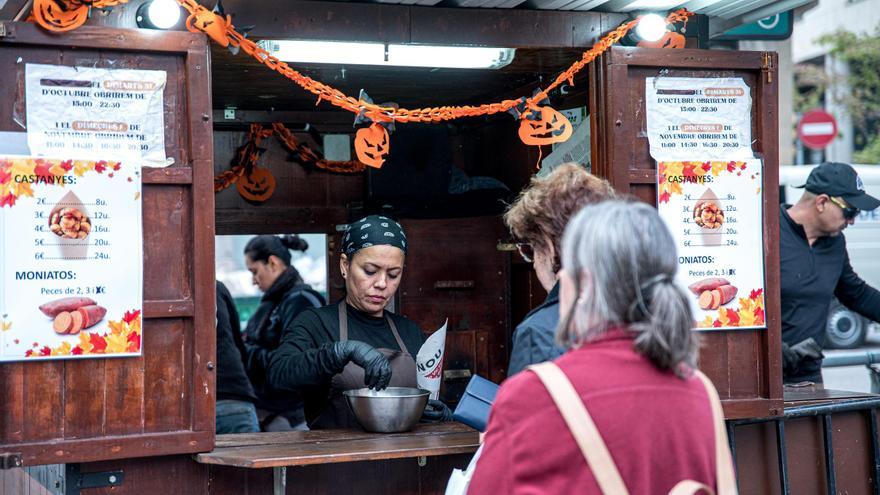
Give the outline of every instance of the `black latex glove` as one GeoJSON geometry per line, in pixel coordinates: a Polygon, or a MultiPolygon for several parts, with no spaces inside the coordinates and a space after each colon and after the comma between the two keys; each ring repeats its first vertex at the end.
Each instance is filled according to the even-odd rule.
{"type": "Polygon", "coordinates": [[[420,421],[424,423],[431,423],[452,421],[453,417],[453,413],[451,409],[441,401],[430,399],[421,417],[420,421]]]}
{"type": "Polygon", "coordinates": [[[390,381],[392,374],[391,366],[387,358],[372,346],[363,342],[350,340],[345,342],[336,342],[333,346],[333,352],[340,366],[352,362],[363,368],[365,373],[364,382],[367,387],[379,390],[386,388],[390,381]]]}
{"type": "Polygon", "coordinates": [[[790,346],[783,342],[782,345],[782,350],[783,370],[786,374],[790,374],[794,373],[797,369],[799,365],[800,357],[796,352],[792,351],[790,346]]]}
{"type": "Polygon", "coordinates": [[[801,361],[806,359],[815,360],[824,358],[824,354],[822,353],[822,349],[816,341],[812,338],[808,338],[790,347],[791,351],[798,355],[801,361]]]}
{"type": "Polygon", "coordinates": [[[783,370],[790,374],[797,371],[803,361],[808,360],[818,360],[824,358],[821,347],[813,338],[808,338],[792,346],[782,343],[783,370]]]}

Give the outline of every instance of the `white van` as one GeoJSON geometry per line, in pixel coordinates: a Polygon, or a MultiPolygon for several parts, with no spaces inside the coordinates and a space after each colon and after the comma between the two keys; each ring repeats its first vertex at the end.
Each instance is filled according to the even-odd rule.
{"type": "MultiPolygon", "coordinates": [[[[844,231],[851,263],[855,272],[871,286],[880,289],[880,212],[879,208],[871,212],[861,212],[855,223],[844,231]]],[[[875,335],[880,333],[880,326],[847,309],[834,299],[829,316],[827,331],[826,347],[846,349],[861,346],[868,334],[875,335]]],[[[804,184],[814,165],[781,166],[779,179],[780,183],[780,202],[793,205],[800,197],[804,190],[794,187],[804,184]]],[[[853,165],[864,184],[866,192],[872,196],[880,198],[880,165],[853,165]]]]}

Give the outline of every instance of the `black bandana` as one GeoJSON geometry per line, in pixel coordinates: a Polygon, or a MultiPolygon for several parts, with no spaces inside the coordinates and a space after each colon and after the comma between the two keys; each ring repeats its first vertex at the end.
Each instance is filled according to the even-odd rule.
{"type": "Polygon", "coordinates": [[[406,253],[407,249],[406,237],[400,224],[384,216],[370,215],[359,220],[349,225],[342,239],[342,252],[349,257],[360,249],[376,245],[388,245],[397,247],[406,253]]]}

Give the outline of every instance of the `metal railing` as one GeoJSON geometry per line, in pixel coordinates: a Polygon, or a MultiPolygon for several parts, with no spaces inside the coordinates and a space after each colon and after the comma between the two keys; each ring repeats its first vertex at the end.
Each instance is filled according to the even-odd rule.
{"type": "Polygon", "coordinates": [[[871,446],[873,477],[873,494],[880,495],[880,444],[878,440],[877,414],[876,409],[880,407],[880,398],[871,398],[835,403],[794,407],[785,409],[784,415],[779,417],[730,420],[726,422],[730,446],[735,463],[736,451],[735,427],[746,425],[774,422],[776,427],[777,458],[782,495],[790,495],[790,491],[785,434],[785,421],[792,419],[811,417],[821,417],[823,433],[823,447],[825,458],[825,474],[827,493],[838,494],[834,464],[832,419],[831,414],[869,410],[869,429],[871,437],[871,446]]]}
{"type": "Polygon", "coordinates": [[[865,351],[861,352],[835,355],[825,357],[822,362],[822,368],[865,365],[870,377],[871,393],[880,394],[880,351],[865,351]]]}

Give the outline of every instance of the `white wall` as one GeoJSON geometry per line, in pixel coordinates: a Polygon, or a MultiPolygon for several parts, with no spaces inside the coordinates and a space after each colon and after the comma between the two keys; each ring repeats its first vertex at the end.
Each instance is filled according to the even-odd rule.
{"type": "Polygon", "coordinates": [[[761,51],[773,51],[778,53],[778,88],[779,154],[778,158],[781,165],[792,164],[794,163],[796,149],[794,144],[796,119],[793,110],[794,78],[792,55],[792,44],[790,40],[782,41],[740,41],[738,50],[761,51]]]}
{"type": "Polygon", "coordinates": [[[791,36],[793,61],[798,63],[824,55],[827,51],[827,47],[817,44],[818,38],[825,34],[829,34],[842,29],[852,32],[861,33],[874,33],[880,23],[880,0],[819,0],[818,5],[806,11],[800,16],[796,16],[792,37],[791,36]]]}

